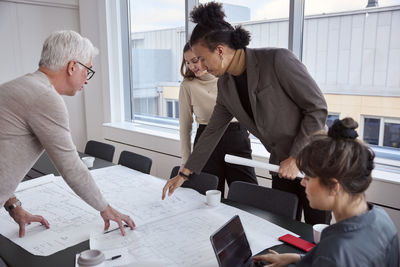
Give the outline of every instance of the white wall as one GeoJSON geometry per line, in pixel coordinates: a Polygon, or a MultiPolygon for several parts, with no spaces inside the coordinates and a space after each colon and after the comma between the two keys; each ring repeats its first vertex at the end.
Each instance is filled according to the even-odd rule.
{"type": "Polygon", "coordinates": [[[101,42],[102,34],[100,31],[100,26],[105,29],[105,16],[100,15],[101,11],[99,3],[103,3],[106,1],[86,0],[81,0],[79,3],[79,16],[81,24],[81,34],[91,40],[95,46],[99,48],[100,53],[93,61],[93,67],[96,72],[93,78],[89,82],[84,92],[85,100],[86,129],[88,140],[94,140],[103,141],[103,137],[101,125],[105,120],[104,112],[103,93],[109,91],[109,87],[107,85],[107,81],[104,81],[104,78],[109,76],[103,71],[105,66],[107,66],[107,45],[101,42]],[[100,22],[103,25],[99,25],[100,22]]]}
{"type": "MultiPolygon", "coordinates": [[[[59,0],[57,1],[0,1],[0,34],[1,38],[0,61],[0,84],[30,72],[34,72],[37,68],[40,57],[43,42],[50,33],[56,30],[71,29],[79,32],[80,25],[77,0],[59,0]]],[[[78,93],[75,97],[64,97],[68,109],[70,114],[70,125],[73,139],[79,150],[83,149],[86,142],[86,133],[84,111],[84,97],[82,93],[78,93]]]]}

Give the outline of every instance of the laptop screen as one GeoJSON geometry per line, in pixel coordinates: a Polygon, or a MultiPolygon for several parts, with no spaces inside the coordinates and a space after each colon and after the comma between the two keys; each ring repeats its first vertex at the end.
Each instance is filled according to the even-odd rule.
{"type": "Polygon", "coordinates": [[[211,242],[215,252],[220,267],[236,267],[243,266],[247,265],[250,258],[251,258],[252,254],[248,241],[243,228],[242,224],[238,215],[236,215],[225,224],[210,237],[211,242]]]}

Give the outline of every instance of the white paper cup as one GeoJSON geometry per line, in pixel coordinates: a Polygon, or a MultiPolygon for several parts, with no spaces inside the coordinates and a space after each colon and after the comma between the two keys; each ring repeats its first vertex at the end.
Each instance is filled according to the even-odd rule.
{"type": "Polygon", "coordinates": [[[95,158],[93,157],[83,157],[82,160],[84,163],[88,168],[92,168],[93,166],[93,165],[95,158]]]}
{"type": "Polygon", "coordinates": [[[221,191],[217,190],[209,190],[207,191],[206,192],[206,200],[208,205],[211,206],[218,206],[221,201],[221,191]]]}
{"type": "Polygon", "coordinates": [[[313,226],[313,235],[315,244],[318,244],[320,240],[321,234],[323,230],[324,229],[330,225],[324,224],[316,224],[314,225],[313,226]]]}
{"type": "Polygon", "coordinates": [[[81,267],[105,267],[105,256],[103,252],[99,250],[86,250],[82,252],[81,252],[78,259],[78,266],[81,267]]]}

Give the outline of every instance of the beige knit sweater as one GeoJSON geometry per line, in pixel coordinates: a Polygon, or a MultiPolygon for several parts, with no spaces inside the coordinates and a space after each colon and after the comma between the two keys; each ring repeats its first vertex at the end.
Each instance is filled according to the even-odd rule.
{"type": "Polygon", "coordinates": [[[70,133],[68,114],[64,101],[51,84],[44,73],[37,71],[0,85],[0,150],[1,154],[0,161],[0,205],[2,206],[13,194],[18,185],[45,149],[54,163],[57,169],[67,183],[75,193],[96,210],[101,211],[107,207],[107,203],[101,194],[90,173],[80,159],[70,133]]]}
{"type": "MultiPolygon", "coordinates": [[[[179,98],[180,124],[180,136],[181,148],[182,164],[185,164],[191,153],[191,139],[193,118],[193,114],[195,115],[195,119],[198,124],[203,124],[207,125],[211,117],[216,102],[217,94],[217,84],[218,78],[210,74],[206,74],[198,78],[194,78],[193,80],[185,79],[182,82],[180,86],[179,98]]],[[[238,122],[235,118],[231,122],[238,122]]]]}

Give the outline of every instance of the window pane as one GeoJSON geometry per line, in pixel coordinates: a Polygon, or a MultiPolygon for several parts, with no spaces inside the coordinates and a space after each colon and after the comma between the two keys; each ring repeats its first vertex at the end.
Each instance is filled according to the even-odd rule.
{"type": "Polygon", "coordinates": [[[157,104],[158,98],[154,97],[156,98],[149,98],[148,101],[148,115],[156,116],[158,113],[158,102],[157,104]]]}
{"type": "Polygon", "coordinates": [[[369,118],[365,118],[364,121],[364,134],[363,132],[364,140],[365,142],[374,145],[378,145],[379,143],[379,135],[380,123],[380,119],[369,118]]]}
{"type": "Polygon", "coordinates": [[[179,102],[177,101],[175,101],[175,118],[179,118],[179,102]]]}
{"type": "MultiPolygon", "coordinates": [[[[381,118],[390,114],[396,119],[400,119],[400,77],[399,73],[400,67],[399,37],[400,17],[399,0],[389,1],[379,1],[379,7],[367,8],[368,1],[328,0],[306,0],[303,43],[303,62],[314,79],[324,94],[329,108],[328,113],[340,113],[341,117],[353,117],[358,123],[362,118],[362,114],[377,118],[381,118]]],[[[365,119],[364,140],[369,143],[379,145],[379,119],[369,119],[365,119]]]]}
{"type": "Polygon", "coordinates": [[[326,123],[328,127],[331,127],[333,123],[336,119],[339,119],[339,115],[335,114],[328,114],[327,118],[327,122],[326,123]]]}
{"type": "Polygon", "coordinates": [[[173,118],[173,105],[172,101],[167,101],[166,104],[167,104],[166,109],[167,107],[167,116],[173,118]]]}
{"type": "Polygon", "coordinates": [[[165,103],[166,99],[178,100],[179,84],[182,79],[179,70],[182,58],[182,51],[185,40],[185,31],[184,27],[185,13],[185,1],[145,0],[130,0],[130,14],[132,35],[132,90],[134,117],[136,120],[163,123],[171,125],[171,120],[167,120],[163,121],[161,118],[174,117],[173,102],[169,103],[165,108],[159,105],[165,103]],[[141,108],[134,107],[138,104],[137,99],[143,99],[146,101],[140,101],[141,108]]]}
{"type": "Polygon", "coordinates": [[[140,103],[140,99],[134,99],[134,104],[133,102],[134,108],[134,113],[139,113],[140,115],[140,105],[141,107],[140,103]]]}
{"type": "Polygon", "coordinates": [[[396,123],[385,123],[384,126],[384,136],[383,145],[386,146],[391,147],[400,148],[400,124],[396,123]]]}
{"type": "MultiPolygon", "coordinates": [[[[288,30],[289,4],[289,0],[281,0],[269,1],[255,0],[251,1],[245,0],[227,0],[225,1],[215,1],[218,2],[222,2],[227,21],[234,25],[240,24],[251,33],[251,41],[249,47],[279,47],[288,48],[288,30]]],[[[202,0],[200,3],[211,2],[202,0]]]]}

